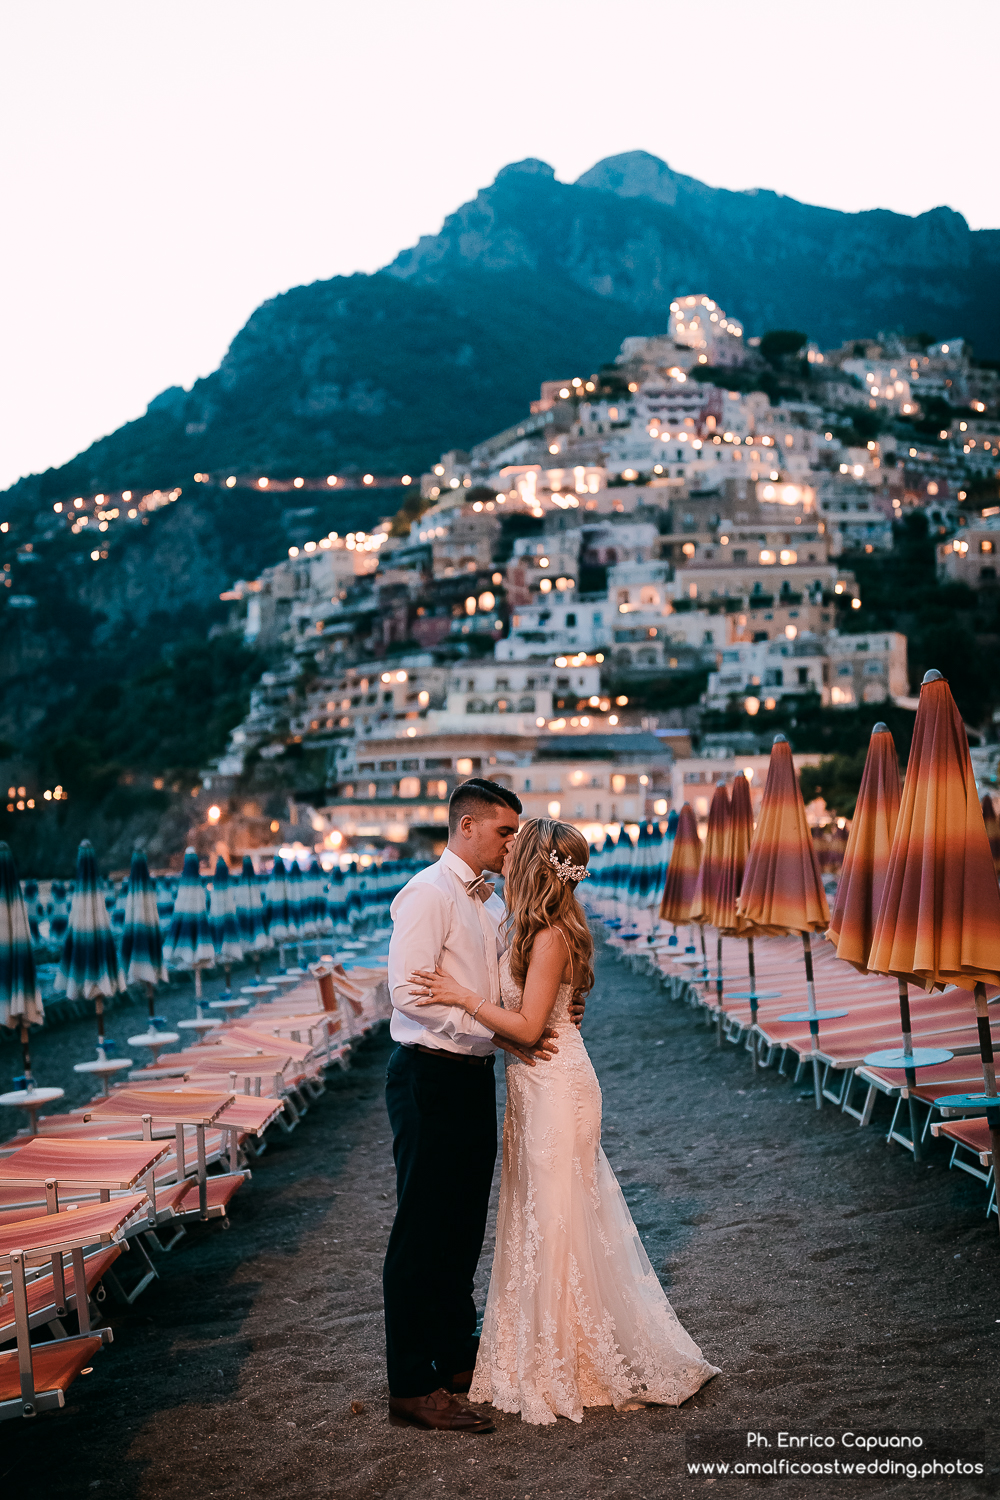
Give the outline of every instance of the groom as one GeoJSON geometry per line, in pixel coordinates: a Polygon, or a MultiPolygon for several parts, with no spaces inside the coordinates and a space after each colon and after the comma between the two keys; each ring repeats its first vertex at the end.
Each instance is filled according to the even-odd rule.
{"type": "Polygon", "coordinates": [[[421,1427],[469,1433],[490,1432],[492,1423],[454,1397],[469,1390],[478,1347],[473,1281],[484,1238],[497,1147],[494,1048],[500,1046],[532,1065],[554,1052],[549,1031],[532,1055],[520,1051],[453,1006],[413,1007],[409,977],[415,970],[439,967],[488,1000],[500,1003],[499,960],[504,945],[499,929],[506,910],[483,871],[498,873],[518,829],[521,803],[512,792],[488,780],[472,779],[457,786],[449,803],[449,843],[438,862],[415,875],[391,904],[393,930],[389,952],[389,985],[393,1008],[390,1033],[397,1046],[388,1064],[386,1095],[397,1175],[397,1209],[384,1264],[383,1277],[390,1415],[421,1427]]]}

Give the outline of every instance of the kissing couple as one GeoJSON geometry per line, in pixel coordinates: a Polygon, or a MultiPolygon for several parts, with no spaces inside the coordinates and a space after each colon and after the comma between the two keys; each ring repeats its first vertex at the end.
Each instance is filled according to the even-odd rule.
{"type": "Polygon", "coordinates": [[[389,967],[394,1049],[388,1064],[386,1094],[397,1176],[397,1208],[383,1271],[390,1415],[421,1427],[476,1434],[493,1430],[491,1417],[456,1399],[459,1393],[535,1424],[553,1424],[560,1415],[579,1423],[585,1406],[680,1405],[717,1372],[680,1324],[658,1281],[601,1145],[601,1091],[578,1026],[593,982],[593,939],[574,891],[587,872],[588,843],[572,825],[543,818],[520,824],[521,803],[510,791],[488,780],[472,779],[457,786],[449,803],[449,843],[437,862],[415,875],[393,901],[389,967]],[[485,1234],[497,1146],[495,1049],[505,1053],[507,1098],[495,1255],[480,1338],[472,1285],[485,1234]],[[507,910],[483,871],[504,874],[507,910]]]}

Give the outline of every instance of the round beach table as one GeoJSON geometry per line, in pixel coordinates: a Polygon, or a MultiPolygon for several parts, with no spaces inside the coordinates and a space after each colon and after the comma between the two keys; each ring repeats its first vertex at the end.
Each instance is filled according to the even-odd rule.
{"type": "Polygon", "coordinates": [[[19,1089],[0,1094],[0,1105],[25,1109],[29,1117],[29,1129],[31,1134],[37,1134],[37,1118],[39,1109],[46,1104],[52,1103],[64,1096],[64,1090],[56,1087],[43,1088],[19,1089]]]}

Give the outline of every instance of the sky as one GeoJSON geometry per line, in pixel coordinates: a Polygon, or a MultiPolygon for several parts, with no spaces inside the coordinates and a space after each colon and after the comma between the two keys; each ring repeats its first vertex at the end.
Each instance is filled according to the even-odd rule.
{"type": "Polygon", "coordinates": [[[952,12],[929,0],[756,0],[716,0],[710,5],[672,0],[507,0],[493,5],[457,0],[171,0],[167,6],[119,0],[51,0],[31,6],[8,0],[0,9],[0,47],[6,63],[0,98],[0,187],[4,223],[0,293],[0,486],[63,461],[141,412],[158,391],[208,375],[258,303],[294,285],[382,266],[490,182],[505,163],[535,155],[570,182],[602,157],[641,148],[713,186],[766,189],[849,211],[882,207],[913,215],[947,203],[976,227],[1000,227],[1000,176],[991,165],[1000,9],[995,0],[969,0],[952,12]]]}

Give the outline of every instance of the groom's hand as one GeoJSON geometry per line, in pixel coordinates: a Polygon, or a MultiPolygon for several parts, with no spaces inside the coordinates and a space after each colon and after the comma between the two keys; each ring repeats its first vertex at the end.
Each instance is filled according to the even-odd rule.
{"type": "Polygon", "coordinates": [[[572,1022],[579,1029],[583,1020],[585,1009],[585,999],[575,992],[569,1008],[569,1011],[572,1022]]]}
{"type": "Polygon", "coordinates": [[[534,1048],[523,1047],[496,1035],[492,1038],[497,1047],[526,1063],[530,1066],[534,1066],[537,1060],[548,1061],[560,1050],[554,1045],[554,1039],[557,1035],[557,1031],[547,1028],[534,1048]]]}

